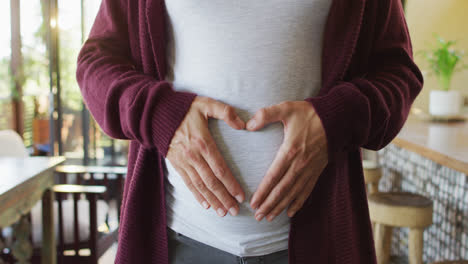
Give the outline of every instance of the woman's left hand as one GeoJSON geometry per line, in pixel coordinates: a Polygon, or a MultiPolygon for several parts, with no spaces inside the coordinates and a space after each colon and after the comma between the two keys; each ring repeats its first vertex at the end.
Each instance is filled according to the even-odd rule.
{"type": "Polygon", "coordinates": [[[301,208],[313,189],[320,175],[328,163],[328,153],[326,135],[321,121],[311,103],[304,101],[286,101],[279,104],[259,109],[247,124],[247,130],[252,131],[258,130],[270,123],[281,121],[284,127],[284,139],[271,165],[252,198],[250,204],[252,208],[256,210],[255,217],[259,222],[266,216],[267,221],[271,221],[289,206],[287,213],[290,218],[301,208]]]}

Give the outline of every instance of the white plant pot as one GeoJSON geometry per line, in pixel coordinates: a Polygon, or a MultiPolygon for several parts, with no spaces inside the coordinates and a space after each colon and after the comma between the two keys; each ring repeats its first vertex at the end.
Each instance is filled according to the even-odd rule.
{"type": "Polygon", "coordinates": [[[431,115],[435,116],[444,117],[449,117],[459,115],[461,111],[461,97],[459,92],[451,90],[450,91],[436,90],[432,90],[430,93],[429,111],[431,115]]]}

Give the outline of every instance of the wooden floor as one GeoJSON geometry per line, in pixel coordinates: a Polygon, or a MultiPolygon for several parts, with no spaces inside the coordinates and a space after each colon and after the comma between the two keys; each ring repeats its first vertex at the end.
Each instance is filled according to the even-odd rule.
{"type": "Polygon", "coordinates": [[[109,248],[99,260],[99,264],[114,264],[115,257],[117,252],[117,243],[116,243],[111,247],[109,248]]]}
{"type": "MultiPolygon", "coordinates": [[[[104,254],[99,260],[99,264],[114,264],[115,258],[117,251],[117,243],[114,243],[104,254]]],[[[109,206],[110,206],[109,210],[109,214],[110,220],[113,223],[117,222],[118,211],[117,208],[117,203],[113,200],[111,200],[109,206]]]]}

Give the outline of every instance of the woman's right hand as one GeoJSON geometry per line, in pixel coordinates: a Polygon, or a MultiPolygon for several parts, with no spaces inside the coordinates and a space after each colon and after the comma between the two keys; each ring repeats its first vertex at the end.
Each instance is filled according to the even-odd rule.
{"type": "Polygon", "coordinates": [[[237,201],[241,203],[245,198],[245,194],[240,185],[236,180],[218,149],[216,144],[210,133],[208,126],[208,118],[214,118],[223,120],[231,127],[238,130],[245,128],[245,123],[236,113],[233,107],[220,102],[208,97],[201,96],[197,96],[194,100],[189,110],[172,138],[166,157],[182,178],[184,182],[200,204],[206,209],[213,207],[219,216],[225,216],[228,210],[231,215],[237,215],[239,208],[237,201]]]}

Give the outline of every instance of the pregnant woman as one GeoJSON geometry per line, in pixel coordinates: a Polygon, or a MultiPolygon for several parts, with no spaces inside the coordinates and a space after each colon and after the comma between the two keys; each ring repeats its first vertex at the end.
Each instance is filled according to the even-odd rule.
{"type": "Polygon", "coordinates": [[[89,37],[79,54],[77,78],[86,104],[100,126],[111,137],[131,140],[127,175],[123,198],[116,263],[357,263],[376,263],[361,164],[360,148],[380,149],[390,142],[404,124],[412,103],[422,87],[422,76],[412,57],[412,48],[400,0],[276,0],[270,1],[228,0],[103,0],[89,37]]]}

